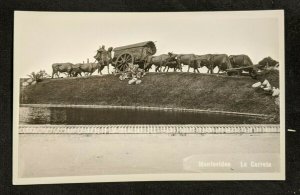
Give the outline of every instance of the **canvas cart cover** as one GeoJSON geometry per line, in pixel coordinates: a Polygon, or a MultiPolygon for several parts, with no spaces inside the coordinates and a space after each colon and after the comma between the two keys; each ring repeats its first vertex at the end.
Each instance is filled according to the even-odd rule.
{"type": "Polygon", "coordinates": [[[142,47],[147,47],[151,49],[151,55],[154,55],[156,52],[156,47],[154,43],[155,42],[149,41],[145,41],[147,42],[144,42],[128,45],[114,48],[115,53],[117,51],[127,50],[128,49],[142,47]]]}

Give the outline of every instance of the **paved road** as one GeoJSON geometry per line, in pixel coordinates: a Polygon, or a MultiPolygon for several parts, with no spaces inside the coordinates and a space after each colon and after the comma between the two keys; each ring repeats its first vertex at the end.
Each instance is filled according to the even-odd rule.
{"type": "Polygon", "coordinates": [[[74,176],[113,174],[163,173],[206,172],[270,172],[279,171],[279,133],[268,133],[265,134],[223,135],[177,135],[173,136],[167,135],[155,135],[120,134],[116,135],[78,134],[19,134],[19,176],[24,178],[31,177],[74,176]],[[239,164],[241,160],[249,164],[258,162],[270,162],[272,167],[241,168],[239,164]],[[200,167],[199,162],[231,162],[231,167],[200,167]]]}

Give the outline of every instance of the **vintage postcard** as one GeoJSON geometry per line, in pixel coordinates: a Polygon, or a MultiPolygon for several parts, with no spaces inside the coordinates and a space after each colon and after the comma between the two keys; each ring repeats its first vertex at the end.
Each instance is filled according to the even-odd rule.
{"type": "Polygon", "coordinates": [[[13,181],[14,185],[63,183],[190,180],[285,180],[285,144],[284,21],[284,12],[280,10],[266,11],[204,12],[131,12],[76,13],[70,12],[38,12],[16,11],[14,15],[14,87],[13,138],[13,181]]]}

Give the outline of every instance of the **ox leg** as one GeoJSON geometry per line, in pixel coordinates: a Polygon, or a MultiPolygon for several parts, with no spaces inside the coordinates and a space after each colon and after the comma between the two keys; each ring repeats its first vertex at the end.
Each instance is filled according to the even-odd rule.
{"type": "Polygon", "coordinates": [[[145,69],[144,67],[145,72],[149,72],[150,68],[146,67],[145,69]]]}
{"type": "Polygon", "coordinates": [[[214,72],[214,68],[212,66],[210,69],[210,73],[213,74],[214,72]]]}
{"type": "Polygon", "coordinates": [[[209,66],[205,66],[207,69],[207,75],[209,72],[209,66]]]}
{"type": "Polygon", "coordinates": [[[152,69],[152,65],[153,64],[147,66],[148,73],[149,71],[150,73],[150,69],[152,69]]]}
{"type": "Polygon", "coordinates": [[[162,72],[162,66],[158,66],[158,72],[162,72]]]}
{"type": "Polygon", "coordinates": [[[155,72],[158,72],[160,67],[158,66],[155,67],[155,72]]]}
{"type": "Polygon", "coordinates": [[[71,75],[70,71],[68,71],[65,73],[67,77],[71,77],[71,75]]]}
{"type": "Polygon", "coordinates": [[[102,75],[102,71],[104,67],[102,69],[102,65],[104,64],[100,64],[98,70],[98,75],[100,72],[100,75],[102,75]]]}
{"type": "Polygon", "coordinates": [[[50,78],[54,78],[54,76],[56,73],[55,69],[53,69],[52,72],[52,77],[50,78]]]}
{"type": "Polygon", "coordinates": [[[188,71],[187,71],[188,73],[190,69],[190,65],[188,65],[188,71]]]}
{"type": "Polygon", "coordinates": [[[166,68],[168,73],[168,71],[167,67],[166,65],[163,71],[164,73],[166,70],[166,68]]]}
{"type": "Polygon", "coordinates": [[[148,68],[148,63],[145,63],[144,66],[144,70],[147,70],[148,68]]]}
{"type": "Polygon", "coordinates": [[[110,74],[109,68],[109,64],[107,65],[108,69],[108,74],[110,74]]]}
{"type": "Polygon", "coordinates": [[[221,73],[220,72],[220,67],[218,67],[218,71],[217,74],[221,73]]]}
{"type": "Polygon", "coordinates": [[[145,71],[148,72],[150,72],[148,71],[152,68],[151,67],[149,63],[145,63],[144,66],[145,71]]]}

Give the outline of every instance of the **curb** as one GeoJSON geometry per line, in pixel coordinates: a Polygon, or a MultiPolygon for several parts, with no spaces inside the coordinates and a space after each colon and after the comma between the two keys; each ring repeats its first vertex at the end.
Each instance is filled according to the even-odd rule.
{"type": "Polygon", "coordinates": [[[273,125],[268,125],[19,125],[19,134],[243,134],[266,133],[280,133],[280,125],[273,125]]]}
{"type": "Polygon", "coordinates": [[[165,111],[174,111],[185,112],[204,113],[209,113],[222,114],[235,115],[239,115],[253,117],[269,117],[269,115],[262,114],[248,113],[235,112],[219,111],[205,110],[199,109],[195,109],[175,108],[156,107],[138,106],[121,106],[101,105],[73,105],[53,104],[20,104],[20,107],[34,107],[53,108],[110,108],[119,109],[146,110],[165,111]]]}

